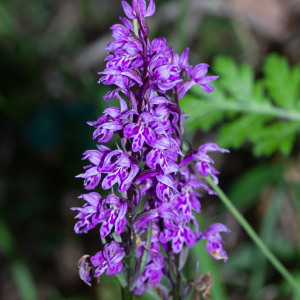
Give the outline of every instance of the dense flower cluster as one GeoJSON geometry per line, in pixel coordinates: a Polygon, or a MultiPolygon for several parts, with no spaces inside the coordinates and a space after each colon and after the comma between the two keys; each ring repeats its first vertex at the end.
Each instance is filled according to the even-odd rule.
{"type": "MultiPolygon", "coordinates": [[[[118,149],[114,150],[102,145],[97,145],[98,149],[85,151],[83,159],[88,161],[84,173],[77,176],[84,179],[84,188],[92,192],[80,196],[85,202],[83,206],[76,208],[78,221],[75,226],[75,233],[85,233],[98,225],[104,249],[93,256],[82,259],[79,266],[80,277],[89,284],[93,276],[98,277],[106,270],[106,275],[113,275],[121,272],[126,262],[134,252],[135,266],[128,288],[137,294],[141,294],[150,287],[159,287],[163,276],[169,277],[169,260],[165,257],[179,254],[187,247],[191,248],[199,240],[207,240],[207,252],[216,259],[227,259],[226,253],[222,246],[221,232],[229,232],[226,226],[219,224],[212,224],[207,231],[200,231],[195,215],[201,211],[198,188],[214,194],[200,177],[211,176],[217,185],[217,172],[208,153],[214,151],[229,152],[220,148],[214,143],[205,143],[196,151],[189,150],[187,154],[182,153],[185,114],[181,112],[178,102],[192,86],[198,84],[206,92],[213,92],[213,87],[209,84],[219,76],[206,76],[208,64],[189,65],[188,60],[189,48],[179,55],[167,45],[165,38],[156,38],[150,41],[148,37],[149,30],[145,18],[153,15],[155,11],[154,1],[150,0],[148,6],[145,0],[133,0],[131,5],[122,0],[123,8],[128,19],[120,17],[123,24],[112,25],[114,41],[107,46],[106,69],[101,72],[99,83],[112,86],[112,90],[105,95],[104,100],[119,99],[119,107],[108,107],[97,121],[87,123],[95,128],[93,138],[97,143],[107,143],[115,133],[120,139],[118,149]],[[98,187],[109,191],[104,199],[94,190],[98,187]],[[134,27],[132,20],[137,20],[138,26],[134,27]],[[195,169],[190,163],[195,161],[195,169]]],[[[169,278],[170,285],[174,284],[169,278]]]]}

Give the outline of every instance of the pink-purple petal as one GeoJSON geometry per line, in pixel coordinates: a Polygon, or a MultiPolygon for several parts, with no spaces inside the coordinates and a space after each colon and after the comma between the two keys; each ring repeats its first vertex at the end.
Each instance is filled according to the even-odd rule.
{"type": "Polygon", "coordinates": [[[134,19],[137,17],[134,14],[134,12],[132,8],[126,1],[122,0],[122,3],[123,9],[126,15],[129,19],[134,19]]]}

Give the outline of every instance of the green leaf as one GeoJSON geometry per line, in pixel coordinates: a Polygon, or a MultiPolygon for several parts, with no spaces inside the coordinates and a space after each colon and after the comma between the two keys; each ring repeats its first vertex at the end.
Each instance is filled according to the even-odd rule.
{"type": "Polygon", "coordinates": [[[276,103],[277,105],[288,108],[295,108],[300,96],[299,94],[300,68],[294,68],[292,71],[289,66],[286,58],[278,56],[277,54],[272,54],[267,57],[263,66],[264,76],[265,74],[265,83],[269,93],[276,103]]]}
{"type": "Polygon", "coordinates": [[[215,59],[214,67],[215,73],[221,75],[219,80],[221,85],[228,93],[232,95],[236,98],[242,100],[247,100],[247,97],[253,95],[254,75],[252,70],[250,66],[243,64],[239,68],[232,58],[226,57],[219,57],[215,59]]]}
{"type": "Polygon", "coordinates": [[[118,274],[115,274],[114,276],[118,281],[120,284],[122,288],[126,288],[127,284],[124,274],[122,272],[118,274]]]}
{"type": "MultiPolygon", "coordinates": [[[[284,189],[282,185],[278,185],[273,194],[267,211],[263,219],[260,229],[260,236],[266,245],[266,246],[270,247],[270,245],[275,236],[276,223],[278,218],[278,214],[281,200],[284,195],[284,189]]],[[[253,263],[253,271],[249,285],[248,294],[250,299],[257,299],[257,292],[265,285],[267,276],[267,258],[263,255],[259,249],[255,249],[253,252],[256,258],[255,263],[253,263]]]]}
{"type": "Polygon", "coordinates": [[[264,187],[270,184],[277,182],[282,178],[283,174],[283,167],[278,164],[263,164],[254,167],[245,173],[240,175],[236,181],[233,184],[230,189],[228,195],[232,200],[239,208],[246,209],[252,204],[254,199],[259,195],[264,187]]]}
{"type": "Polygon", "coordinates": [[[196,130],[197,128],[201,128],[206,131],[210,129],[213,125],[223,119],[223,115],[221,111],[216,108],[214,104],[219,101],[222,103],[225,99],[218,99],[224,95],[216,90],[214,93],[214,98],[212,103],[210,97],[210,96],[205,95],[203,91],[199,91],[196,87],[191,90],[194,92],[194,95],[186,95],[180,102],[180,106],[182,111],[188,113],[189,118],[185,122],[185,130],[187,131],[192,130],[196,130]]]}
{"type": "Polygon", "coordinates": [[[147,239],[146,246],[144,252],[142,256],[141,263],[140,273],[142,274],[146,265],[147,260],[149,252],[150,244],[151,246],[152,229],[152,222],[150,219],[149,225],[149,229],[147,235],[147,239]]]}
{"type": "Polygon", "coordinates": [[[259,131],[263,125],[265,121],[269,120],[271,118],[267,117],[259,118],[255,115],[244,115],[222,126],[220,130],[218,139],[219,143],[222,147],[231,147],[237,149],[241,148],[245,142],[250,141],[250,134],[259,131]]]}
{"type": "Polygon", "coordinates": [[[144,271],[149,253],[149,249],[151,245],[152,229],[152,220],[150,220],[149,223],[149,229],[147,234],[147,238],[145,247],[141,260],[141,262],[137,261],[136,262],[134,274],[131,280],[130,288],[132,292],[134,290],[138,280],[144,271]]]}
{"type": "Polygon", "coordinates": [[[254,150],[254,154],[258,156],[268,154],[266,155],[270,155],[279,150],[282,154],[287,156],[291,151],[295,140],[300,128],[300,123],[296,122],[282,123],[276,123],[265,128],[255,131],[251,132],[251,140],[255,143],[254,150]]]}
{"type": "Polygon", "coordinates": [[[152,297],[151,298],[151,299],[155,300],[159,300],[163,299],[157,294],[157,292],[152,289],[149,289],[145,292],[152,297]]]}

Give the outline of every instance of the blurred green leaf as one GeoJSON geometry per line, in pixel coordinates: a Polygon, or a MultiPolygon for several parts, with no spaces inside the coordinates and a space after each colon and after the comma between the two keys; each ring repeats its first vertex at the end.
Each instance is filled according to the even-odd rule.
{"type": "Polygon", "coordinates": [[[247,97],[252,97],[253,93],[254,79],[254,75],[252,69],[249,65],[244,64],[239,67],[231,58],[227,57],[216,57],[214,64],[214,69],[216,74],[220,75],[220,84],[222,88],[235,98],[240,100],[247,101],[247,97]]]}
{"type": "Polygon", "coordinates": [[[237,271],[240,270],[247,271],[251,271],[253,268],[253,258],[252,254],[254,250],[255,251],[256,247],[251,243],[247,242],[245,242],[237,248],[235,250],[232,254],[231,252],[230,258],[226,263],[225,270],[233,270],[237,271]]]}
{"type": "Polygon", "coordinates": [[[18,30],[16,25],[13,19],[8,12],[6,7],[3,2],[2,4],[0,1],[0,35],[14,36],[15,35],[18,33],[18,30]]]}
{"type": "MultiPolygon", "coordinates": [[[[274,191],[270,202],[268,206],[260,228],[260,236],[264,243],[269,247],[276,234],[276,225],[280,209],[280,204],[282,199],[284,195],[285,190],[282,185],[278,185],[274,191]]],[[[251,265],[253,266],[253,270],[250,281],[248,291],[249,299],[253,299],[253,300],[258,298],[258,293],[265,284],[268,276],[267,271],[267,259],[260,250],[256,248],[253,253],[255,257],[255,262],[251,265]]]]}
{"type": "Polygon", "coordinates": [[[265,84],[271,97],[272,97],[278,106],[280,106],[291,109],[295,109],[299,108],[299,101],[300,95],[299,91],[300,73],[300,68],[296,67],[292,69],[289,66],[286,57],[281,57],[276,54],[271,54],[267,56],[263,67],[264,77],[265,84]]]}
{"type": "Polygon", "coordinates": [[[233,203],[237,205],[240,209],[247,209],[252,203],[256,202],[255,199],[260,193],[267,185],[272,184],[281,180],[283,173],[283,167],[279,164],[271,164],[267,163],[265,164],[257,165],[238,177],[232,185],[229,190],[228,194],[233,203]]]}

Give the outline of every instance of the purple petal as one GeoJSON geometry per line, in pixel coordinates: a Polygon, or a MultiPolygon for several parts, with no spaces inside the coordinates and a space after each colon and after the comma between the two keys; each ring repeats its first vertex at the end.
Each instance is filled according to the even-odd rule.
{"type": "Polygon", "coordinates": [[[201,85],[203,84],[206,84],[216,80],[216,79],[220,77],[218,76],[205,76],[201,78],[199,82],[196,82],[201,85]]]}
{"type": "Polygon", "coordinates": [[[156,177],[159,182],[163,183],[163,184],[168,186],[172,188],[177,191],[174,185],[172,180],[171,180],[169,176],[163,175],[157,175],[156,177]]]}
{"type": "Polygon", "coordinates": [[[139,171],[139,167],[136,165],[132,163],[131,165],[131,169],[127,177],[121,184],[119,190],[119,192],[123,192],[127,190],[131,184],[133,180],[139,171]],[[126,189],[125,187],[126,185],[126,189]]]}
{"type": "Polygon", "coordinates": [[[230,231],[224,224],[220,223],[216,223],[212,224],[206,231],[208,233],[206,234],[213,235],[220,232],[224,232],[229,233],[230,231]]]}
{"type": "Polygon", "coordinates": [[[99,252],[95,254],[95,255],[90,258],[91,261],[94,267],[97,267],[101,265],[105,262],[105,260],[103,256],[102,251],[99,251],[99,252]]]}
{"type": "Polygon", "coordinates": [[[131,124],[126,125],[124,129],[123,128],[123,133],[126,138],[132,138],[132,137],[137,135],[139,131],[140,127],[139,125],[135,123],[131,123],[131,124]]]}
{"type": "Polygon", "coordinates": [[[208,84],[200,84],[201,89],[205,92],[210,93],[214,91],[214,87],[208,84]]]}
{"type": "Polygon", "coordinates": [[[80,195],[78,198],[84,199],[85,201],[91,205],[91,206],[96,207],[98,206],[100,201],[102,200],[101,196],[98,193],[94,192],[90,192],[92,193],[84,194],[80,195]]]}
{"type": "Polygon", "coordinates": [[[189,48],[186,48],[183,52],[181,56],[180,55],[179,64],[180,68],[184,69],[184,68],[188,66],[188,60],[189,52],[189,48]]]}
{"type": "Polygon", "coordinates": [[[137,17],[134,14],[134,12],[132,8],[126,1],[122,0],[122,3],[123,9],[126,15],[129,19],[134,19],[137,17]]]}
{"type": "Polygon", "coordinates": [[[149,127],[145,127],[144,132],[143,131],[144,135],[146,141],[149,146],[153,147],[157,139],[156,140],[156,136],[154,130],[149,127]]]}
{"type": "Polygon", "coordinates": [[[133,140],[132,147],[133,152],[138,152],[142,147],[144,143],[145,139],[144,135],[140,132],[135,136],[134,136],[133,140]]]}
{"type": "Polygon", "coordinates": [[[102,265],[100,265],[97,269],[96,267],[94,277],[98,277],[104,273],[104,272],[107,268],[107,263],[105,260],[102,265]]]}
{"type": "Polygon", "coordinates": [[[201,77],[202,77],[207,73],[209,65],[204,63],[200,64],[199,64],[195,66],[192,72],[192,77],[197,83],[197,80],[201,79],[201,77]]]}
{"type": "Polygon", "coordinates": [[[111,215],[107,221],[105,220],[102,224],[100,231],[100,236],[103,238],[107,236],[111,231],[112,227],[113,229],[114,223],[114,219],[111,215]]]}
{"type": "MultiPolygon", "coordinates": [[[[134,31],[134,27],[132,23],[133,22],[131,22],[128,20],[122,17],[120,17],[120,19],[124,24],[128,30],[133,31],[134,31]]],[[[130,8],[131,10],[131,7],[130,8]]]]}
{"type": "Polygon", "coordinates": [[[180,231],[178,235],[174,238],[173,237],[172,244],[172,249],[175,254],[179,254],[177,253],[181,252],[184,242],[184,237],[182,236],[182,232],[180,231]]]}
{"type": "Polygon", "coordinates": [[[116,220],[115,227],[116,236],[118,236],[122,233],[124,232],[127,221],[125,217],[124,216],[121,220],[118,216],[118,219],[116,220]]]}
{"type": "Polygon", "coordinates": [[[195,233],[192,230],[192,229],[187,226],[185,226],[184,231],[185,242],[186,242],[189,248],[192,248],[196,241],[197,241],[195,233]]]}
{"type": "Polygon", "coordinates": [[[113,265],[108,266],[107,270],[106,275],[114,275],[120,273],[122,269],[122,261],[119,262],[113,265]]]}
{"type": "Polygon", "coordinates": [[[206,249],[211,256],[217,260],[225,259],[223,260],[226,262],[228,258],[226,251],[223,248],[221,244],[209,241],[208,241],[206,245],[206,249]]]}
{"type": "Polygon", "coordinates": [[[206,143],[202,145],[201,145],[198,150],[197,152],[207,153],[208,152],[218,151],[224,153],[229,152],[229,150],[221,148],[215,143],[206,143]]]}
{"type": "Polygon", "coordinates": [[[148,6],[145,16],[145,17],[149,17],[153,15],[155,12],[155,5],[154,0],[150,0],[148,6]]]}
{"type": "Polygon", "coordinates": [[[109,100],[112,100],[116,95],[119,91],[119,89],[114,89],[116,90],[110,91],[102,98],[107,101],[109,100]]]}
{"type": "Polygon", "coordinates": [[[116,183],[120,181],[119,176],[119,174],[117,173],[113,173],[108,175],[103,179],[102,183],[102,187],[105,191],[106,190],[110,188],[116,183]]]}
{"type": "Polygon", "coordinates": [[[182,85],[182,89],[181,90],[178,97],[181,99],[186,93],[187,91],[195,85],[196,85],[196,82],[192,79],[186,82],[182,85]]]}

